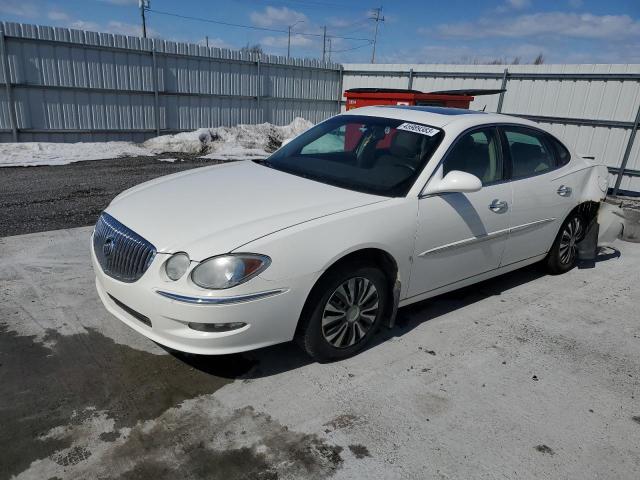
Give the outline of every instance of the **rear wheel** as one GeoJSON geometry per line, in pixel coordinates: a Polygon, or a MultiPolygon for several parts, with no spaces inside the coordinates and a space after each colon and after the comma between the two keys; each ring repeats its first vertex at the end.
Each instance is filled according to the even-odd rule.
{"type": "Polygon", "coordinates": [[[386,308],[389,290],[385,275],[377,268],[366,266],[346,265],[326,274],[314,288],[308,300],[304,310],[297,336],[297,341],[308,354],[320,363],[347,358],[361,351],[370,342],[382,319],[386,308]]]}
{"type": "Polygon", "coordinates": [[[578,243],[584,238],[585,230],[585,225],[584,220],[579,214],[575,213],[569,216],[563,224],[545,261],[545,266],[548,272],[552,274],[559,274],[564,273],[570,270],[577,264],[578,243]]]}

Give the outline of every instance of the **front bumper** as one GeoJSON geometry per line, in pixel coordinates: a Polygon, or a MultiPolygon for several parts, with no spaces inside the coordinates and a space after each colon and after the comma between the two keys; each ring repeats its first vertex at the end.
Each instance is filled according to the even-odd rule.
{"type": "Polygon", "coordinates": [[[191,303],[161,295],[157,291],[167,291],[171,287],[160,280],[159,270],[163,258],[156,258],[143,277],[133,283],[123,283],[104,274],[92,250],[92,260],[96,278],[96,287],[101,300],[108,311],[137,332],[160,344],[175,350],[197,354],[214,355],[242,352],[292,340],[296,329],[298,319],[308,293],[315,279],[311,276],[290,279],[286,284],[264,280],[257,277],[243,285],[243,292],[222,291],[216,298],[230,299],[236,297],[242,298],[241,302],[235,301],[209,304],[191,303]],[[241,322],[247,324],[239,329],[223,332],[204,332],[189,328],[188,323],[230,323],[241,322]],[[268,291],[274,294],[251,299],[251,288],[256,292],[268,291]]]}

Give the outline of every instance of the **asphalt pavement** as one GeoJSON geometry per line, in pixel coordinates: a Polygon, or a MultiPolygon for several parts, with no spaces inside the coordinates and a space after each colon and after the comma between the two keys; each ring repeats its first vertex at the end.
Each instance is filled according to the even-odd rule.
{"type": "Polygon", "coordinates": [[[80,162],[59,166],[17,167],[0,167],[0,237],[90,225],[94,224],[99,214],[117,194],[126,189],[153,178],[188,169],[212,165],[220,162],[179,154],[173,154],[154,157],[128,157],[106,160],[80,162]],[[174,162],[160,161],[160,159],[168,157],[179,159],[174,162]]]}

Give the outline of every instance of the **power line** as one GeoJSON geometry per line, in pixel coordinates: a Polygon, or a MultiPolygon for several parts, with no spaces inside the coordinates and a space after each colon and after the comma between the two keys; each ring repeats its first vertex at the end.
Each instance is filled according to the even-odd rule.
{"type": "Polygon", "coordinates": [[[339,50],[333,50],[332,53],[340,53],[355,50],[369,46],[374,42],[370,40],[366,43],[355,47],[339,50]]]}
{"type": "Polygon", "coordinates": [[[260,27],[248,25],[239,24],[228,22],[214,20],[195,17],[173,13],[160,11],[153,9],[149,9],[148,11],[156,14],[175,17],[184,19],[216,24],[221,25],[235,27],[245,28],[264,31],[280,33],[288,33],[284,30],[275,29],[264,27],[260,27]]]}
{"type": "MultiPolygon", "coordinates": [[[[150,8],[146,11],[161,15],[170,16],[184,19],[233,27],[278,33],[288,34],[288,30],[254,26],[255,25],[249,25],[202,18],[161,11],[150,8]]],[[[326,37],[339,38],[339,39],[361,41],[371,41],[367,38],[363,38],[326,34],[326,37]]],[[[325,33],[296,32],[296,35],[310,36],[315,37],[324,37],[325,33]]]]}
{"type": "Polygon", "coordinates": [[[360,30],[366,27],[369,27],[368,23],[370,19],[371,18],[364,18],[364,19],[343,25],[335,25],[337,24],[332,25],[332,28],[337,29],[350,29],[358,26],[357,30],[360,30]]]}
{"type": "MultiPolygon", "coordinates": [[[[315,8],[338,7],[344,10],[361,10],[362,8],[358,6],[352,5],[347,5],[338,3],[318,2],[315,1],[311,2],[304,2],[293,0],[263,0],[268,2],[272,7],[274,4],[279,5],[287,5],[294,6],[300,9],[305,9],[302,7],[315,8]]],[[[248,0],[254,3],[264,3],[260,0],[248,0]]]]}

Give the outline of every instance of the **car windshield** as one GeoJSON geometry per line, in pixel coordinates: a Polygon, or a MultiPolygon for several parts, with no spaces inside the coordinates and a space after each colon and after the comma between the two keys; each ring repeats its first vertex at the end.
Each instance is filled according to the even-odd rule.
{"type": "Polygon", "coordinates": [[[269,167],[313,180],[357,191],[392,197],[405,196],[441,141],[444,134],[441,129],[401,120],[366,116],[338,115],[306,131],[261,163],[269,167]]]}

